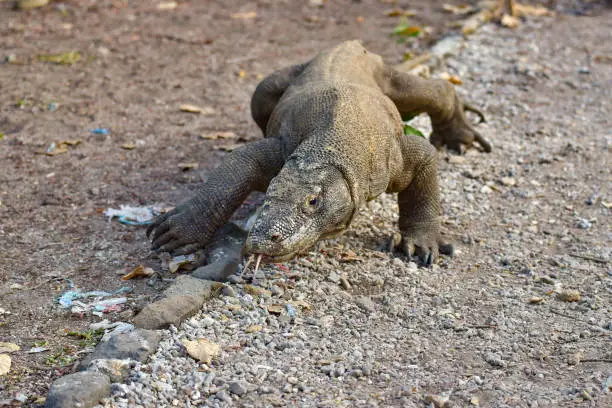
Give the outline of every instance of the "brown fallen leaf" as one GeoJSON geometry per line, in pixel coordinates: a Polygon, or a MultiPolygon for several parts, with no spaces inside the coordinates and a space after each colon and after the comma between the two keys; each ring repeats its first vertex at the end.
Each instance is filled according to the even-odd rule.
{"type": "Polygon", "coordinates": [[[10,356],[6,354],[0,354],[0,376],[2,376],[8,374],[10,370],[12,360],[10,356]]]}
{"type": "Polygon", "coordinates": [[[447,12],[449,12],[456,15],[465,15],[474,12],[476,9],[472,6],[468,4],[462,4],[457,6],[449,4],[444,4],[443,6],[443,10],[447,12]]]}
{"type": "Polygon", "coordinates": [[[272,293],[268,290],[259,286],[257,286],[248,284],[244,286],[244,291],[253,296],[265,296],[269,297],[272,293]]]}
{"type": "Polygon", "coordinates": [[[512,28],[513,29],[518,27],[520,23],[519,19],[508,14],[504,14],[501,19],[501,24],[506,27],[508,28],[512,28]]]}
{"type": "Polygon", "coordinates": [[[241,146],[243,146],[239,144],[232,144],[228,145],[224,145],[218,146],[213,147],[217,150],[226,151],[226,152],[230,152],[241,146]]]}
{"type": "Polygon", "coordinates": [[[260,332],[263,328],[263,326],[261,325],[252,325],[248,327],[247,326],[246,333],[253,333],[260,332]]]}
{"type": "Polygon", "coordinates": [[[537,17],[546,16],[550,16],[555,15],[553,11],[543,6],[537,5],[536,6],[528,4],[514,3],[514,9],[515,17],[526,16],[533,16],[537,17]]]}
{"type": "Polygon", "coordinates": [[[161,2],[157,4],[157,9],[160,10],[172,10],[178,7],[178,3],[175,1],[169,1],[167,2],[161,2]]]}
{"type": "Polygon", "coordinates": [[[240,12],[231,14],[231,18],[234,19],[242,19],[244,20],[253,19],[257,17],[257,13],[255,11],[251,11],[249,12],[240,12]]]}
{"type": "Polygon", "coordinates": [[[180,105],[180,110],[184,112],[195,113],[202,113],[203,109],[200,107],[195,105],[189,104],[184,104],[180,105]]]}
{"type": "Polygon", "coordinates": [[[132,150],[136,148],[136,145],[132,143],[126,143],[121,146],[121,147],[126,150],[132,150]]]}
{"type": "Polygon", "coordinates": [[[60,143],[60,144],[64,144],[70,146],[76,146],[82,143],[82,140],[78,139],[74,139],[76,140],[65,140],[60,143]]]}
{"type": "Polygon", "coordinates": [[[593,59],[594,59],[595,62],[600,63],[612,63],[612,55],[595,55],[593,59]]]}
{"type": "Polygon", "coordinates": [[[268,312],[272,314],[279,315],[281,314],[284,309],[285,308],[281,305],[279,304],[275,304],[268,306],[268,312]]]}
{"type": "Polygon", "coordinates": [[[459,76],[455,75],[452,75],[447,72],[444,72],[440,74],[440,78],[448,81],[456,85],[462,85],[462,81],[459,76]]]}
{"type": "Polygon", "coordinates": [[[311,310],[312,308],[312,307],[308,302],[301,300],[293,300],[292,303],[294,305],[300,307],[305,310],[311,310]]]}
{"type": "Polygon", "coordinates": [[[224,131],[222,132],[217,132],[205,133],[199,134],[200,138],[207,140],[226,139],[234,139],[237,135],[233,132],[228,131],[224,131]]]}
{"type": "Polygon", "coordinates": [[[361,23],[365,22],[365,18],[362,16],[357,16],[355,19],[356,22],[361,23]]]}
{"type": "Polygon", "coordinates": [[[15,351],[19,351],[21,349],[18,345],[14,343],[0,342],[0,353],[10,353],[15,351]]]}
{"type": "Polygon", "coordinates": [[[177,165],[182,171],[186,171],[194,169],[197,169],[199,166],[200,165],[196,162],[185,162],[181,163],[178,163],[177,165]]]}
{"type": "Polygon", "coordinates": [[[384,11],[384,15],[390,17],[411,17],[416,15],[417,14],[415,11],[402,9],[398,8],[393,8],[395,9],[389,9],[384,11]]]}
{"type": "Polygon", "coordinates": [[[581,298],[580,292],[578,290],[568,289],[564,289],[557,293],[557,298],[560,300],[567,302],[578,302],[581,298]]]}
{"type": "Polygon", "coordinates": [[[534,304],[538,304],[544,302],[545,299],[542,297],[533,297],[529,299],[529,303],[534,304]]]}
{"type": "Polygon", "coordinates": [[[481,10],[481,11],[469,18],[463,21],[462,26],[462,34],[465,36],[472,34],[481,26],[492,19],[493,15],[490,10],[481,10]]]}
{"type": "Polygon", "coordinates": [[[144,267],[144,265],[140,265],[127,274],[123,276],[122,276],[121,280],[129,280],[138,277],[147,277],[152,275],[155,273],[153,269],[149,267],[144,267]]]}
{"type": "Polygon", "coordinates": [[[188,354],[193,358],[197,360],[206,364],[211,364],[212,360],[220,355],[221,349],[219,345],[205,338],[200,338],[194,341],[185,340],[185,339],[181,341],[185,348],[188,354]]]}

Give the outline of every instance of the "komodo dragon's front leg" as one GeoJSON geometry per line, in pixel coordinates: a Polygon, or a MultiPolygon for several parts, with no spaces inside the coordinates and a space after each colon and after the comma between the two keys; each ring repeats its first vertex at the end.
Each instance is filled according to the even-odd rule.
{"type": "Polygon", "coordinates": [[[430,265],[436,261],[439,252],[448,255],[453,255],[453,245],[442,242],[439,231],[441,208],[437,173],[438,167],[438,157],[435,148],[424,138],[417,136],[408,136],[399,139],[402,162],[392,166],[398,169],[392,177],[388,192],[398,192],[398,202],[400,211],[399,222],[399,228],[402,236],[401,249],[408,255],[417,256],[423,265],[430,265]]]}
{"type": "MultiPolygon", "coordinates": [[[[207,245],[213,237],[218,228],[227,222],[233,213],[253,190],[265,192],[270,182],[278,173],[284,164],[279,138],[267,138],[249,144],[232,152],[209,177],[194,197],[180,205],[171,211],[156,218],[147,230],[147,236],[152,234],[152,249],[177,253],[189,253],[207,245]]],[[[307,63],[284,68],[271,74],[262,80],[254,92],[251,102],[251,114],[266,137],[266,128],[271,114],[285,91],[308,64],[307,63]]]]}
{"type": "Polygon", "coordinates": [[[471,146],[475,141],[479,143],[483,150],[487,152],[491,152],[491,146],[467,121],[464,112],[466,110],[476,112],[484,122],[484,116],[476,109],[463,103],[461,99],[456,93],[453,85],[446,80],[429,80],[398,71],[390,67],[385,66],[378,81],[383,91],[394,103],[402,116],[425,112],[431,117],[433,131],[429,141],[438,148],[444,145],[453,150],[460,151],[462,145],[471,146]]]}
{"type": "Polygon", "coordinates": [[[192,252],[208,244],[218,229],[227,221],[252,190],[265,191],[273,178],[278,174],[284,162],[281,152],[279,138],[267,138],[246,145],[230,153],[210,175],[195,196],[169,212],[157,217],[147,230],[147,235],[152,234],[152,249],[177,253],[187,253],[192,252]]]}

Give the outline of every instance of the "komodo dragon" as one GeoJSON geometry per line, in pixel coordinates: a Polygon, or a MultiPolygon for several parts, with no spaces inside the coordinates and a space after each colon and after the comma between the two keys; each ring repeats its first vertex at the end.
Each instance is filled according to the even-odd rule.
{"type": "Polygon", "coordinates": [[[282,69],[266,77],[257,87],[251,101],[252,116],[266,138],[248,144],[231,152],[211,174],[194,197],[155,219],[146,232],[152,236],[152,249],[180,254],[192,252],[208,244],[219,227],[224,225],[252,190],[266,192],[266,197],[246,241],[244,253],[263,256],[264,261],[283,262],[313,245],[321,238],[335,235],[347,229],[361,205],[385,192],[399,192],[399,227],[402,237],[401,248],[407,255],[416,255],[422,264],[429,265],[436,261],[439,252],[449,253],[453,246],[441,244],[439,232],[440,203],[437,176],[438,159],[434,145],[457,149],[477,141],[488,152],[491,146],[473,129],[464,116],[464,105],[449,82],[442,80],[428,80],[400,72],[384,64],[380,56],[370,53],[357,41],[349,41],[322,52],[311,61],[282,69]],[[431,144],[423,137],[403,135],[402,115],[426,112],[432,120],[431,144]]]}

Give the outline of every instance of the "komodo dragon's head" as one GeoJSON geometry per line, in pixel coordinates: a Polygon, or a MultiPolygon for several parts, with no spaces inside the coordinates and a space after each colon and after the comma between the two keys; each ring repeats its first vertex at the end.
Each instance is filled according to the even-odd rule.
{"type": "Polygon", "coordinates": [[[281,262],[292,258],[297,254],[315,244],[320,238],[337,234],[346,229],[351,220],[355,208],[348,184],[340,171],[332,165],[305,166],[288,162],[278,175],[272,181],[266,193],[266,198],[249,233],[244,249],[247,254],[261,255],[265,262],[281,262]]]}

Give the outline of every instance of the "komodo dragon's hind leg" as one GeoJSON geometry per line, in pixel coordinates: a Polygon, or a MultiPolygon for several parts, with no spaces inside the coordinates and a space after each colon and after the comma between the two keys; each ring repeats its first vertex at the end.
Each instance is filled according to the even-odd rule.
{"type": "Polygon", "coordinates": [[[297,77],[301,74],[308,63],[304,63],[284,68],[269,75],[260,82],[256,88],[251,100],[251,112],[254,120],[265,135],[268,121],[275,107],[285,91],[297,77]]]}
{"type": "Polygon", "coordinates": [[[431,117],[433,131],[429,141],[438,148],[445,146],[452,150],[461,151],[461,145],[470,146],[477,141],[485,152],[491,152],[491,146],[472,126],[465,117],[464,110],[476,112],[484,122],[484,116],[481,112],[469,105],[464,104],[461,99],[456,93],[454,87],[450,82],[443,80],[429,80],[398,71],[393,68],[385,66],[377,81],[383,91],[395,104],[401,115],[416,114],[425,112],[431,117]]]}
{"type": "Polygon", "coordinates": [[[280,149],[280,141],[276,138],[267,138],[246,145],[230,153],[210,175],[194,197],[179,205],[171,211],[157,217],[147,229],[147,235],[152,235],[152,249],[185,254],[196,250],[208,244],[218,229],[227,221],[252,190],[265,191],[273,178],[278,174],[284,163],[280,149]]]}

